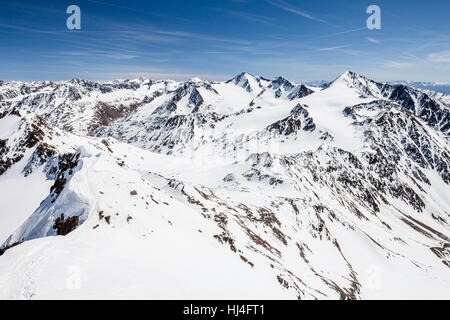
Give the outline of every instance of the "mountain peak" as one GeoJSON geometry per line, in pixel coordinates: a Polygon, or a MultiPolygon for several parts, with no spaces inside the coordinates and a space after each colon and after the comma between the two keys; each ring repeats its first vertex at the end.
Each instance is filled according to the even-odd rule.
{"type": "Polygon", "coordinates": [[[272,82],[279,83],[277,84],[287,83],[291,84],[293,83],[289,80],[281,76],[279,76],[272,81],[272,82]]]}
{"type": "Polygon", "coordinates": [[[202,80],[198,77],[194,77],[190,79],[189,82],[198,83],[198,82],[202,82],[202,80]]]}
{"type": "Polygon", "coordinates": [[[245,89],[249,92],[251,92],[258,89],[262,87],[260,80],[260,77],[256,77],[246,72],[242,72],[242,73],[238,75],[227,81],[225,82],[228,83],[232,83],[245,89]]]}
{"type": "Polygon", "coordinates": [[[226,82],[237,81],[239,82],[243,79],[254,78],[254,79],[258,78],[249,73],[244,71],[239,74],[235,76],[231,79],[226,82]]]}
{"type": "Polygon", "coordinates": [[[350,70],[349,70],[340,75],[337,79],[354,79],[360,77],[364,77],[350,70]]]}
{"type": "Polygon", "coordinates": [[[343,83],[348,86],[350,87],[359,88],[365,90],[365,88],[371,86],[371,85],[376,83],[376,82],[354,72],[349,70],[350,71],[347,71],[342,74],[331,83],[330,86],[337,85],[335,84],[343,83]]]}

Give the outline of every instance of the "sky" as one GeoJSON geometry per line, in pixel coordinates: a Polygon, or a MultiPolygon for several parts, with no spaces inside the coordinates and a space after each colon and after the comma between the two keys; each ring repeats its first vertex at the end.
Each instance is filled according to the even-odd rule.
{"type": "Polygon", "coordinates": [[[0,0],[0,78],[7,81],[64,80],[79,78],[94,80],[105,80],[144,77],[144,78],[185,80],[196,77],[208,80],[225,80],[244,71],[269,78],[283,76],[293,81],[332,80],[348,69],[378,81],[400,80],[450,82],[450,0],[419,0],[369,0],[314,1],[298,0],[225,0],[221,1],[173,0],[120,1],[116,0],[42,0],[38,1],[0,0]],[[81,10],[81,30],[69,30],[65,24],[69,16],[66,12],[68,5],[78,5],[81,10]],[[366,11],[369,5],[379,5],[381,12],[381,30],[368,30],[366,23],[370,15],[366,11]]]}

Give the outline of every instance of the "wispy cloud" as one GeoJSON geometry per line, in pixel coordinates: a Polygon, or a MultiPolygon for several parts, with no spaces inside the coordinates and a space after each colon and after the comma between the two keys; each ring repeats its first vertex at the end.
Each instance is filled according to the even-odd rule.
{"type": "Polygon", "coordinates": [[[282,26],[274,22],[274,19],[269,17],[257,14],[250,13],[242,11],[225,9],[221,8],[212,8],[212,10],[225,13],[229,15],[235,16],[246,20],[258,23],[272,26],[277,27],[284,29],[282,26]]]}
{"type": "Polygon", "coordinates": [[[297,15],[311,20],[329,24],[328,23],[328,22],[322,19],[316,17],[299,8],[296,8],[285,2],[280,0],[268,0],[267,2],[270,4],[283,10],[297,15]]]}
{"type": "Polygon", "coordinates": [[[340,35],[356,32],[368,29],[366,27],[362,27],[354,29],[346,30],[339,32],[328,34],[321,37],[330,37],[340,35]]]}
{"type": "Polygon", "coordinates": [[[105,52],[99,51],[95,52],[91,52],[85,51],[87,52],[75,51],[71,51],[69,52],[63,52],[59,53],[62,55],[69,56],[80,56],[87,57],[106,58],[110,58],[120,60],[125,60],[132,59],[137,57],[136,55],[126,54],[111,52],[105,52]]]}
{"type": "Polygon", "coordinates": [[[428,60],[432,62],[446,63],[450,63],[450,51],[442,51],[444,52],[430,53],[428,56],[428,60]]]}
{"type": "Polygon", "coordinates": [[[194,33],[186,31],[172,30],[163,30],[155,28],[151,26],[139,25],[134,26],[121,26],[121,30],[116,32],[119,34],[123,34],[127,37],[123,40],[126,40],[131,38],[137,41],[147,40],[154,41],[158,41],[173,42],[178,40],[187,39],[193,39],[206,41],[211,42],[220,42],[236,44],[243,45],[249,45],[252,43],[246,40],[240,39],[217,37],[199,33],[194,33]]]}
{"type": "Polygon", "coordinates": [[[46,30],[38,28],[34,28],[16,25],[8,24],[0,24],[0,28],[4,28],[17,31],[30,32],[34,33],[53,34],[57,34],[62,32],[66,32],[68,31],[64,29],[60,30],[46,30]]]}
{"type": "Polygon", "coordinates": [[[429,53],[421,57],[413,55],[403,55],[403,59],[397,60],[388,60],[384,62],[386,67],[399,69],[424,68],[428,69],[433,68],[438,68],[439,70],[448,69],[450,62],[450,50],[448,51],[443,51],[439,52],[429,53]]]}
{"type": "Polygon", "coordinates": [[[335,51],[340,49],[344,49],[345,48],[350,47],[350,45],[341,45],[343,46],[338,46],[330,47],[320,48],[313,51],[317,51],[322,52],[325,51],[335,51]]]}
{"type": "Polygon", "coordinates": [[[111,7],[116,8],[121,10],[125,10],[136,13],[154,16],[164,17],[167,18],[192,23],[199,23],[199,22],[191,20],[185,18],[181,18],[176,16],[166,15],[159,13],[146,11],[139,9],[135,9],[127,5],[120,5],[112,3],[102,1],[94,0],[86,0],[86,1],[97,4],[111,7]]]}
{"type": "Polygon", "coordinates": [[[389,68],[400,69],[409,68],[413,67],[417,65],[417,63],[413,61],[397,61],[389,60],[385,62],[385,66],[389,68]]]}
{"type": "Polygon", "coordinates": [[[380,44],[380,41],[374,38],[368,37],[370,38],[367,38],[368,41],[372,43],[379,44],[380,44]]]}
{"type": "Polygon", "coordinates": [[[279,25],[275,24],[273,19],[269,17],[261,15],[249,13],[241,11],[233,10],[218,8],[212,8],[213,10],[222,12],[231,15],[239,17],[246,20],[263,24],[274,26],[278,26],[279,25]]]}

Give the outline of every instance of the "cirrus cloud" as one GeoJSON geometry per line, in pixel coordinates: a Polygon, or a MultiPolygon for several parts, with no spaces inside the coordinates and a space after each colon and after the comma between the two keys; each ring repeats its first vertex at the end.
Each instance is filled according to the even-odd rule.
{"type": "Polygon", "coordinates": [[[449,63],[450,63],[450,50],[448,51],[438,52],[434,53],[430,53],[428,56],[428,60],[433,61],[431,62],[449,63]]]}

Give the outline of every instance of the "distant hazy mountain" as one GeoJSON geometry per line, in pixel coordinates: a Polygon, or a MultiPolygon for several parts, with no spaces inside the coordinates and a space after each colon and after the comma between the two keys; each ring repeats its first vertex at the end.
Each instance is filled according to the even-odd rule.
{"type": "Polygon", "coordinates": [[[422,89],[439,92],[446,94],[450,94],[450,83],[427,82],[425,82],[403,81],[392,81],[388,83],[395,84],[402,84],[410,86],[417,88],[422,89]]]}

